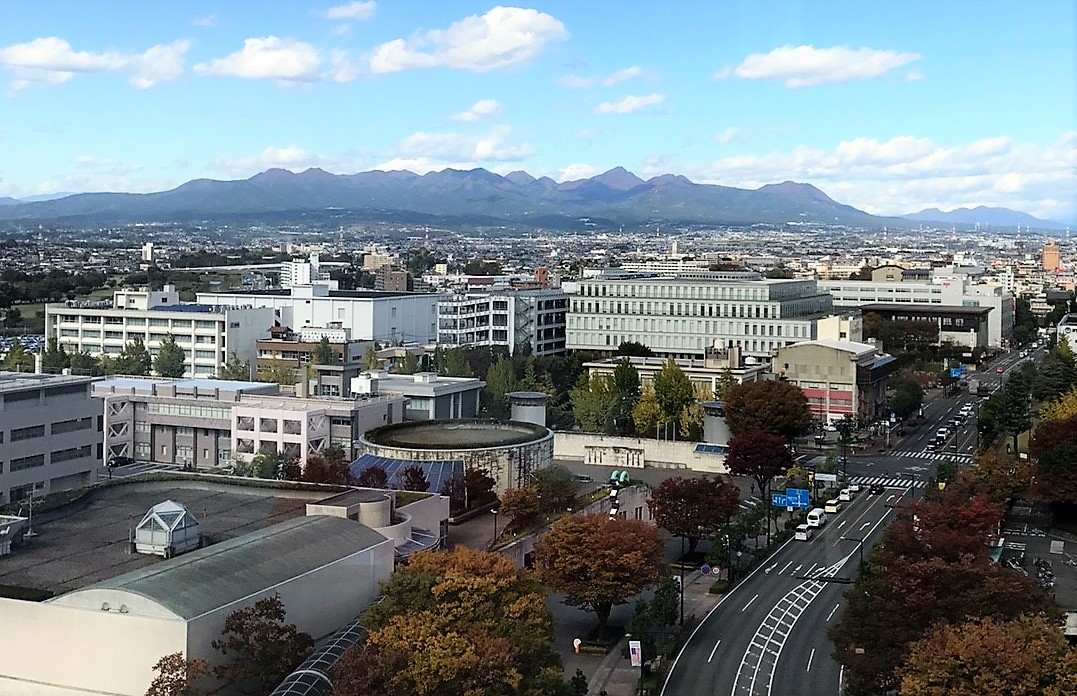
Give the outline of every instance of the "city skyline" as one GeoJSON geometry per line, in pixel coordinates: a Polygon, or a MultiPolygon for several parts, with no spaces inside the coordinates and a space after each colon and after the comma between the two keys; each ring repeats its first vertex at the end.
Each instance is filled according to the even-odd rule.
{"type": "Polygon", "coordinates": [[[518,169],[561,181],[585,178],[620,165],[646,179],[669,172],[697,182],[751,188],[788,179],[814,184],[835,199],[874,214],[897,216],[928,208],[1003,206],[1067,224],[1077,220],[1077,113],[1074,92],[1075,9],[1070,2],[1042,2],[1034,14],[1016,3],[913,3],[872,7],[867,17],[859,4],[790,2],[652,5],[640,3],[531,2],[515,8],[482,3],[312,2],[278,7],[244,2],[196,2],[134,10],[130,4],[49,2],[0,6],[0,196],[25,197],[62,192],[166,190],[196,178],[237,179],[277,166],[299,172],[311,166],[342,174],[375,169],[406,169],[420,174],[441,169],[482,167],[503,175],[518,169]]]}

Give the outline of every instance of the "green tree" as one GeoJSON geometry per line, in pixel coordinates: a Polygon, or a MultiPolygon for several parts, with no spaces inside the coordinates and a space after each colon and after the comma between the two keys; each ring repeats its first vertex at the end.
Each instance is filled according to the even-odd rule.
{"type": "Polygon", "coordinates": [[[656,524],[673,535],[687,539],[689,553],[694,552],[700,539],[710,535],[720,525],[728,522],[739,509],[739,492],[734,485],[718,477],[712,478],[705,477],[693,478],[670,477],[653,490],[647,504],[656,524]]]}
{"type": "Polygon", "coordinates": [[[633,429],[633,422],[632,413],[641,396],[641,382],[638,371],[627,357],[618,364],[613,373],[612,390],[616,397],[616,403],[611,414],[616,433],[622,435],[630,434],[633,429]]]}
{"type": "Polygon", "coordinates": [[[117,358],[114,368],[118,374],[145,376],[149,375],[151,370],[153,361],[141,338],[135,337],[132,341],[128,342],[117,358]]]}
{"type": "Polygon", "coordinates": [[[1073,356],[1068,347],[1068,342],[1062,341],[1045,357],[1033,381],[1031,392],[1035,400],[1046,401],[1057,399],[1067,392],[1077,381],[1077,370],[1074,365],[1073,356]]]}
{"type": "Polygon", "coordinates": [[[158,375],[168,378],[178,378],[183,376],[186,370],[186,353],[177,343],[175,337],[170,333],[161,341],[157,356],[154,360],[153,366],[158,375]]]}
{"type": "Polygon", "coordinates": [[[3,361],[0,365],[4,370],[19,372],[33,372],[35,368],[35,362],[34,355],[26,351],[19,340],[17,339],[10,345],[3,361]]]}
{"type": "Polygon", "coordinates": [[[307,463],[302,473],[302,480],[313,483],[320,483],[338,485],[348,485],[350,481],[349,463],[342,449],[334,446],[308,456],[307,463]]]}
{"type": "Polygon", "coordinates": [[[91,376],[98,376],[104,374],[101,364],[92,356],[85,352],[77,351],[70,354],[69,359],[69,367],[73,375],[91,376]]]}
{"type": "Polygon", "coordinates": [[[665,576],[664,545],[656,528],[641,521],[602,515],[569,515],[561,518],[537,543],[535,549],[536,570],[540,579],[554,591],[564,594],[566,604],[594,611],[598,619],[600,640],[605,637],[607,621],[613,606],[624,604],[644,589],[658,584],[665,576]]]}
{"type": "Polygon", "coordinates": [[[154,665],[153,670],[157,673],[150,685],[145,696],[202,696],[207,692],[197,686],[198,682],[211,674],[211,670],[207,662],[202,659],[187,659],[181,651],[164,656],[154,665]]]}
{"type": "Polygon", "coordinates": [[[405,351],[405,354],[398,368],[398,374],[411,375],[418,373],[420,369],[419,362],[417,356],[410,351],[405,351]]]}
{"type": "Polygon", "coordinates": [[[653,357],[654,353],[652,349],[644,344],[634,341],[624,341],[618,346],[617,355],[629,357],[653,357]]]}
{"type": "Polygon", "coordinates": [[[424,492],[429,490],[430,486],[430,482],[425,472],[421,466],[413,464],[404,468],[398,476],[398,486],[403,490],[424,492]]]}
{"type": "Polygon", "coordinates": [[[262,382],[275,383],[282,386],[294,387],[299,378],[296,369],[277,358],[273,358],[268,361],[263,368],[259,368],[258,381],[262,382]]]}
{"type": "Polygon", "coordinates": [[[653,380],[654,393],[665,422],[675,424],[674,428],[678,426],[684,408],[695,403],[695,393],[691,383],[687,376],[671,356],[656,374],[653,380]]]}
{"type": "Polygon", "coordinates": [[[605,432],[607,424],[611,423],[612,416],[618,404],[617,394],[613,390],[613,381],[606,375],[588,375],[588,373],[581,373],[577,384],[570,393],[574,416],[582,429],[586,432],[597,433],[605,432]]]}
{"type": "Polygon", "coordinates": [[[370,345],[366,350],[361,360],[363,368],[367,370],[376,370],[381,369],[382,364],[373,345],[370,345]]]}
{"type": "Polygon", "coordinates": [[[285,623],[286,610],[280,596],[276,594],[271,597],[264,598],[245,608],[233,612],[226,617],[221,637],[212,641],[212,647],[229,660],[214,670],[219,678],[235,682],[255,680],[266,694],[306,658],[314,646],[310,635],[299,631],[295,625],[285,623]]]}
{"type": "Polygon", "coordinates": [[[251,367],[249,362],[241,360],[235,351],[232,351],[227,361],[220,368],[217,374],[218,379],[226,380],[247,381],[251,380],[251,367]]]}
{"type": "Polygon", "coordinates": [[[451,377],[475,377],[474,372],[470,364],[467,360],[462,349],[456,348],[445,350],[438,348],[435,352],[435,363],[437,367],[437,371],[439,375],[451,377]]]}
{"type": "Polygon", "coordinates": [[[720,401],[724,401],[729,390],[733,386],[738,383],[737,379],[729,367],[725,367],[721,371],[715,385],[715,389],[714,398],[720,401]]]}
{"type": "Polygon", "coordinates": [[[491,418],[500,419],[505,419],[509,417],[510,410],[506,394],[515,390],[516,386],[516,378],[512,361],[502,355],[491,367],[486,378],[486,385],[484,389],[484,393],[486,408],[491,418]]]}
{"type": "Polygon", "coordinates": [[[70,359],[64,347],[60,345],[57,339],[54,337],[48,339],[46,349],[42,355],[42,371],[47,374],[60,374],[62,370],[70,366],[70,359]]]}
{"type": "Polygon", "coordinates": [[[332,346],[327,335],[323,335],[319,342],[311,352],[311,363],[317,365],[335,365],[339,363],[340,359],[340,355],[332,346]]]}
{"type": "Polygon", "coordinates": [[[540,498],[540,507],[546,511],[552,511],[564,509],[572,504],[575,496],[577,485],[570,470],[563,466],[556,464],[539,469],[532,474],[531,481],[540,498]]]}
{"type": "Polygon", "coordinates": [[[918,411],[923,403],[924,391],[921,385],[915,380],[908,377],[901,377],[892,381],[890,386],[893,392],[889,399],[891,411],[901,420],[906,420],[918,411]]]}
{"type": "Polygon", "coordinates": [[[779,380],[772,381],[749,382],[733,385],[726,394],[724,411],[726,421],[733,435],[756,431],[778,435],[788,440],[811,431],[811,412],[805,395],[798,386],[779,380]]]}
{"type": "Polygon", "coordinates": [[[643,387],[643,391],[632,412],[633,423],[635,427],[636,433],[649,437],[654,433],[657,439],[659,429],[665,424],[664,416],[659,405],[653,388],[648,384],[643,387]]]}

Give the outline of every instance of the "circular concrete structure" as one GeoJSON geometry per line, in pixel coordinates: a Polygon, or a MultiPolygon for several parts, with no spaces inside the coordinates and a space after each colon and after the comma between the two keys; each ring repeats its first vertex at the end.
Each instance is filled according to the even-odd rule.
{"type": "Polygon", "coordinates": [[[499,495],[505,490],[526,485],[530,473],[553,464],[553,432],[546,427],[526,422],[474,419],[451,419],[447,420],[412,421],[380,427],[369,431],[357,443],[360,453],[399,460],[422,461],[462,461],[466,470],[483,470],[495,480],[495,489],[499,495]]]}

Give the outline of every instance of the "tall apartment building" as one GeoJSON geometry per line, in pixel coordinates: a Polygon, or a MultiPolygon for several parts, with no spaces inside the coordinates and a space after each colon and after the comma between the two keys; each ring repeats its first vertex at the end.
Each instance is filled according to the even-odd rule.
{"type": "Polygon", "coordinates": [[[251,303],[228,305],[180,302],[174,286],[167,285],[160,292],[145,289],[115,291],[112,302],[77,302],[53,303],[46,305],[45,333],[47,338],[54,338],[69,352],[86,352],[95,357],[119,355],[127,344],[139,337],[151,355],[156,356],[162,342],[171,334],[185,353],[185,377],[205,377],[215,375],[233,352],[242,360],[254,363],[256,352],[256,340],[274,324],[275,316],[271,309],[254,307],[251,303]]]}
{"type": "Polygon", "coordinates": [[[505,347],[511,355],[521,348],[529,348],[533,356],[564,354],[566,347],[566,320],[569,298],[561,289],[504,289],[487,292],[472,292],[442,300],[438,305],[438,344],[447,347],[465,347],[476,346],[505,347]]]}
{"type": "Polygon", "coordinates": [[[412,278],[409,272],[404,270],[395,270],[390,266],[386,265],[378,268],[375,272],[375,280],[374,289],[378,291],[403,292],[408,292],[413,290],[413,283],[412,278]]]}
{"type": "Polygon", "coordinates": [[[334,290],[323,283],[278,290],[234,291],[200,293],[196,296],[199,302],[227,306],[251,306],[272,308],[279,323],[299,331],[307,327],[324,327],[334,323],[350,330],[353,340],[372,340],[384,343],[434,343],[437,338],[437,304],[442,295],[421,293],[334,290]]]}
{"type": "Polygon", "coordinates": [[[615,351],[622,342],[633,341],[643,343],[661,356],[702,358],[708,349],[740,348],[742,355],[767,363],[777,347],[816,338],[819,320],[831,313],[832,297],[819,289],[815,280],[769,280],[751,272],[703,272],[669,277],[608,271],[600,276],[579,281],[577,295],[572,298],[567,323],[567,348],[579,350],[615,351]]]}
{"type": "Polygon", "coordinates": [[[91,378],[60,375],[0,372],[0,504],[22,500],[29,497],[88,485],[96,480],[96,473],[102,464],[102,402],[91,395],[91,378]]]}
{"type": "Polygon", "coordinates": [[[951,275],[933,275],[930,280],[918,281],[903,280],[895,282],[819,280],[819,288],[833,295],[835,308],[857,308],[873,304],[898,304],[925,305],[924,309],[930,309],[934,306],[963,307],[988,307],[986,346],[992,348],[1001,348],[1012,333],[1014,317],[1015,301],[1012,293],[1001,286],[976,284],[964,275],[955,274],[951,275]]]}
{"type": "Polygon", "coordinates": [[[280,287],[285,288],[302,285],[310,285],[316,283],[330,283],[330,273],[321,267],[318,254],[311,254],[308,261],[297,259],[282,263],[280,277],[280,287]]]}
{"type": "Polygon", "coordinates": [[[1043,270],[1046,272],[1055,272],[1061,267],[1061,252],[1059,243],[1053,240],[1044,244],[1043,251],[1043,270]]]}

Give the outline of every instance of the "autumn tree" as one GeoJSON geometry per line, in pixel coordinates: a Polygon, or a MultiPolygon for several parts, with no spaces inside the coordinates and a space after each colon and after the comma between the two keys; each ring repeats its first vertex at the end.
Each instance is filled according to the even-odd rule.
{"type": "Polygon", "coordinates": [[[785,438],[779,435],[756,431],[747,431],[735,436],[730,442],[725,462],[731,474],[742,476],[748,476],[755,480],[762,495],[767,491],[771,480],[787,471],[793,465],[793,459],[785,438]]]}
{"type": "Polygon", "coordinates": [[[1062,419],[1077,415],[1077,385],[1057,399],[1048,403],[1041,407],[1040,414],[1042,421],[1046,421],[1058,419],[1062,419]]]}
{"type": "Polygon", "coordinates": [[[618,397],[613,388],[613,380],[607,375],[590,375],[586,372],[581,374],[577,383],[570,393],[574,416],[584,432],[603,433],[611,422],[618,403],[618,397]]]}
{"type": "Polygon", "coordinates": [[[540,510],[538,494],[534,487],[530,486],[516,489],[508,489],[502,493],[498,514],[506,518],[505,530],[518,531],[529,528],[538,520],[540,510]]]}
{"type": "Polygon", "coordinates": [[[398,481],[398,485],[402,490],[424,492],[429,490],[430,486],[430,482],[423,468],[415,463],[404,468],[397,476],[398,481]]]}
{"type": "Polygon", "coordinates": [[[811,412],[804,392],[797,386],[781,380],[748,382],[731,386],[727,391],[724,410],[726,422],[734,436],[750,432],[762,432],[780,436],[787,441],[797,436],[810,432],[811,422],[811,412]]]}
{"type": "Polygon", "coordinates": [[[246,381],[251,379],[251,366],[249,361],[241,360],[236,352],[232,351],[229,356],[228,360],[219,368],[217,375],[217,379],[228,380],[246,381]]]}
{"type": "Polygon", "coordinates": [[[650,384],[644,386],[640,397],[633,409],[632,414],[633,423],[638,434],[650,437],[653,432],[657,438],[659,429],[665,422],[653,388],[650,384]]]}
{"type": "Polygon", "coordinates": [[[1077,444],[1077,415],[1065,418],[1042,421],[1033,432],[1029,444],[1029,451],[1032,456],[1039,457],[1064,444],[1077,444]]]}
{"type": "Polygon", "coordinates": [[[234,682],[249,680],[256,681],[264,691],[268,692],[307,657],[314,645],[310,635],[299,631],[295,625],[285,623],[286,609],[278,594],[274,594],[247,607],[233,612],[226,617],[221,637],[212,642],[213,648],[230,661],[214,669],[217,677],[234,682]]]}
{"type": "Polygon", "coordinates": [[[1034,465],[1035,479],[1035,492],[1044,499],[1061,503],[1077,503],[1077,444],[1067,442],[1057,446],[1038,457],[1034,465]]]}
{"type": "Polygon", "coordinates": [[[535,558],[537,574],[550,588],[565,595],[566,604],[595,612],[599,622],[599,637],[604,638],[608,619],[613,606],[624,604],[644,589],[660,582],[665,574],[664,545],[657,529],[641,521],[601,515],[571,515],[562,518],[535,545],[535,558]]]}
{"type": "Polygon", "coordinates": [[[690,380],[671,356],[655,375],[652,382],[655,398],[663,417],[663,422],[674,424],[674,428],[678,429],[684,409],[695,402],[695,393],[690,380]]]}
{"type": "Polygon", "coordinates": [[[959,625],[942,624],[911,645],[906,663],[900,668],[902,696],[982,696],[986,694],[1006,694],[1010,696],[1059,696],[1077,693],[1077,655],[1055,623],[1041,616],[1024,615],[1010,620],[983,618],[959,625]]]}
{"type": "Polygon", "coordinates": [[[158,375],[168,378],[178,378],[183,376],[186,370],[186,353],[177,343],[175,337],[170,333],[160,343],[157,356],[153,359],[153,369],[158,375]]]}
{"type": "Polygon", "coordinates": [[[150,685],[145,696],[202,696],[207,692],[196,685],[198,681],[211,674],[211,670],[207,662],[202,659],[187,659],[180,651],[163,656],[152,668],[157,673],[150,685]]]}
{"type": "Polygon", "coordinates": [[[710,534],[721,524],[726,523],[739,510],[739,492],[735,486],[723,479],[706,477],[692,478],[670,477],[653,490],[647,504],[656,524],[675,536],[687,539],[689,553],[694,552],[700,539],[710,534]]]}
{"type": "Polygon", "coordinates": [[[303,471],[302,480],[307,482],[340,485],[346,485],[350,483],[350,464],[346,459],[344,451],[338,447],[330,447],[308,457],[306,466],[303,471]]]}
{"type": "Polygon", "coordinates": [[[367,467],[360,472],[354,479],[355,485],[360,487],[384,489],[389,488],[389,478],[385,468],[375,464],[367,467]]]}

